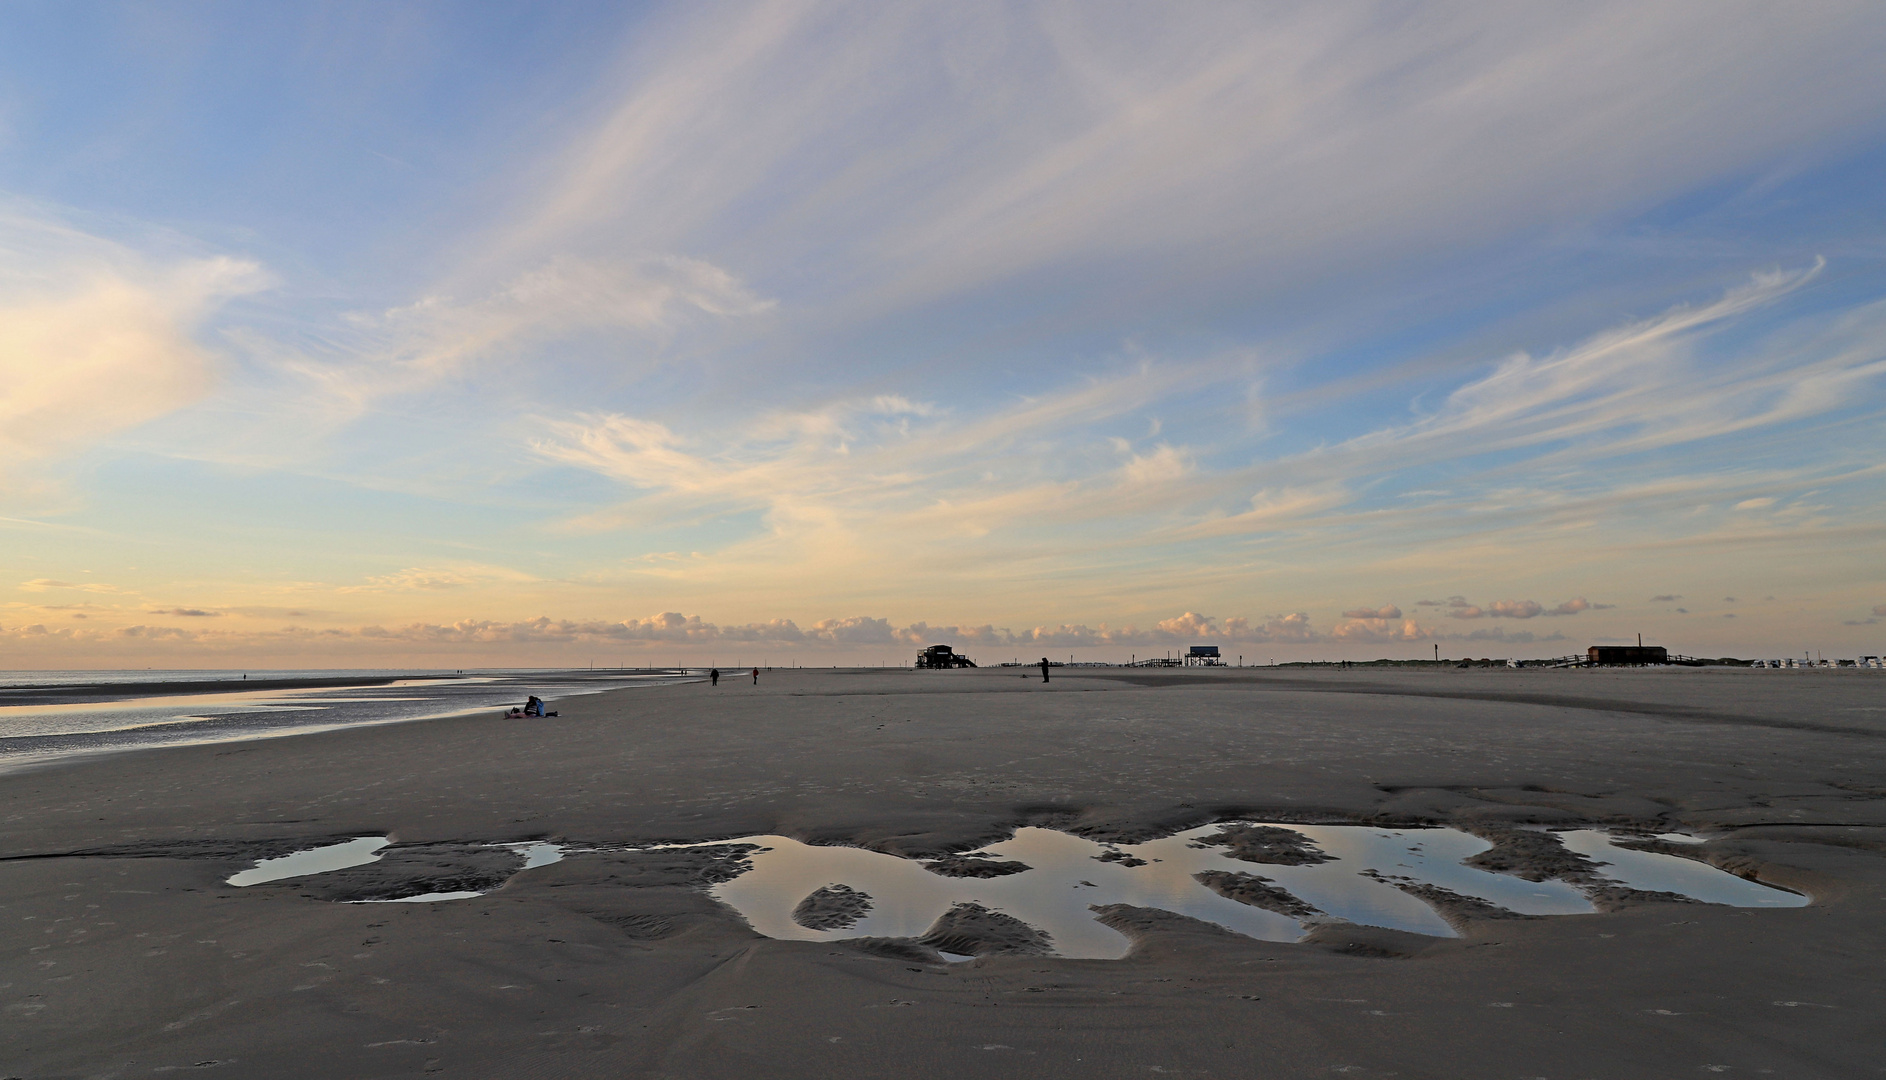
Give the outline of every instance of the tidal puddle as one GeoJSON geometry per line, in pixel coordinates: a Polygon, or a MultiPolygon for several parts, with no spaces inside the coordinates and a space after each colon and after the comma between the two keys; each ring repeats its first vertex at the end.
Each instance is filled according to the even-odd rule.
{"type": "MultiPolygon", "coordinates": [[[[1807,897],[1750,881],[1688,858],[1613,846],[1610,835],[1598,830],[1576,830],[1556,833],[1566,848],[1591,859],[1605,876],[1640,889],[1675,892],[1699,901],[1737,907],[1800,907],[1810,902],[1807,897]]],[[[1655,838],[1676,843],[1704,843],[1705,839],[1668,833],[1655,838]]]]}
{"type": "MultiPolygon", "coordinates": [[[[1137,845],[1104,845],[1052,829],[1022,828],[1011,839],[947,861],[952,866],[1007,862],[1026,864],[1027,870],[988,877],[943,876],[912,860],[856,848],[809,846],[783,836],[745,836],[725,843],[758,844],[751,870],[710,890],[766,937],[818,941],[870,936],[917,938],[958,904],[975,904],[1012,917],[1050,935],[1055,954],[1077,958],[1118,959],[1131,947],[1127,937],[1095,920],[1089,905],[1126,904],[1184,914],[1262,940],[1295,941],[1313,924],[1330,918],[1436,936],[1454,936],[1454,930],[1430,905],[1389,882],[1437,887],[1526,915],[1585,914],[1595,910],[1580,888],[1560,880],[1534,882],[1465,866],[1462,861],[1491,847],[1487,841],[1453,829],[1388,829],[1362,826],[1258,825],[1257,831],[1287,830],[1314,844],[1298,865],[1236,860],[1225,845],[1202,843],[1227,829],[1223,822],[1137,845]],[[1220,896],[1194,875],[1257,875],[1301,902],[1288,915],[1220,896]]],[[[1675,892],[1733,906],[1799,906],[1806,898],[1746,881],[1692,860],[1613,847],[1603,831],[1558,833],[1568,847],[1601,862],[1601,874],[1633,889],[1675,892]]],[[[1215,878],[1234,887],[1246,879],[1215,878]]]]}
{"type": "MultiPolygon", "coordinates": [[[[1261,940],[1296,941],[1320,921],[1344,921],[1440,937],[1456,935],[1446,919],[1417,894],[1457,906],[1464,897],[1532,917],[1593,913],[1584,889],[1620,886],[1737,907],[1796,907],[1809,898],[1751,882],[1682,856],[1618,847],[1603,830],[1569,830],[1552,834],[1565,849],[1591,859],[1599,879],[1531,881],[1466,865],[1464,861],[1491,848],[1488,841],[1455,829],[1215,823],[1137,845],[1106,845],[1047,828],[1021,828],[1008,840],[944,859],[920,861],[857,848],[807,845],[782,835],[747,836],[708,845],[671,844],[662,849],[755,844],[749,870],[709,890],[767,937],[816,942],[862,937],[920,938],[962,904],[1008,917],[1048,936],[1053,953],[1070,958],[1113,959],[1126,955],[1131,941],[1096,919],[1092,906],[1120,904],[1177,912],[1261,940]]],[[[367,836],[266,860],[226,880],[244,887],[375,863],[386,853],[388,838],[367,836]]],[[[595,849],[526,841],[488,845],[509,850],[521,860],[513,875],[595,849]]],[[[346,901],[357,903],[425,903],[474,898],[483,891],[435,891],[415,895],[346,901]]],[[[1653,839],[1700,844],[1700,838],[1668,833],[1653,839]]],[[[973,957],[945,952],[952,961],[973,957]]]]}
{"type": "MultiPolygon", "coordinates": [[[[380,861],[389,843],[387,837],[361,837],[346,842],[295,852],[285,856],[259,861],[256,866],[231,876],[226,882],[231,885],[241,887],[340,870],[380,861]]],[[[556,863],[564,857],[565,848],[555,843],[529,841],[488,845],[510,850],[523,860],[516,872],[556,863]]],[[[433,902],[466,899],[484,895],[483,891],[461,891],[430,892],[404,897],[347,901],[351,903],[396,903],[433,902]]]]}
{"type": "Polygon", "coordinates": [[[352,900],[345,903],[400,903],[433,902],[473,898],[484,895],[481,891],[455,891],[427,893],[413,896],[383,899],[352,900]]]}
{"type": "Polygon", "coordinates": [[[386,837],[366,836],[335,844],[296,852],[276,858],[260,860],[253,868],[231,875],[226,884],[241,887],[343,869],[377,861],[381,856],[379,851],[390,843],[386,837]]]}
{"type": "Polygon", "coordinates": [[[565,847],[554,843],[537,841],[503,844],[498,846],[507,848],[523,856],[525,861],[520,870],[527,870],[561,861],[565,854],[565,847]]]}

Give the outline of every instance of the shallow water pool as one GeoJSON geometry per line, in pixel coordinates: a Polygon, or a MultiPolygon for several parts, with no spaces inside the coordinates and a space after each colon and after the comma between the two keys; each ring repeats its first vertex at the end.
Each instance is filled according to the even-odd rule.
{"type": "Polygon", "coordinates": [[[348,868],[377,861],[381,856],[380,850],[389,844],[385,836],[365,836],[339,843],[303,850],[279,857],[259,861],[253,868],[239,872],[226,880],[229,885],[242,887],[348,868]]]}
{"type": "MultiPolygon", "coordinates": [[[[1320,919],[1329,918],[1435,936],[1454,936],[1451,926],[1424,901],[1366,873],[1432,885],[1527,915],[1585,914],[1595,909],[1578,887],[1562,881],[1532,882],[1463,865],[1461,861],[1490,848],[1489,842],[1457,830],[1295,825],[1270,826],[1300,833],[1331,860],[1301,865],[1254,863],[1231,858],[1226,847],[1201,843],[1225,827],[1223,822],[1137,845],[1105,845],[1050,829],[1022,828],[1012,838],[971,853],[1028,864],[1028,871],[990,878],[948,877],[929,871],[920,862],[857,848],[809,846],[784,836],[746,836],[725,843],[758,844],[751,870],[710,890],[767,937],[817,941],[869,936],[920,937],[952,906],[969,902],[1002,912],[1051,935],[1056,954],[1080,958],[1118,958],[1131,947],[1127,937],[1097,921],[1089,905],[1125,904],[1176,912],[1262,940],[1295,941],[1320,919]],[[1227,899],[1194,879],[1203,870],[1259,875],[1323,913],[1300,919],[1227,899]],[[870,897],[862,919],[838,929],[813,929],[793,919],[794,908],[818,889],[841,885],[870,897]]],[[[1689,859],[1614,848],[1603,831],[1560,834],[1569,847],[1603,863],[1602,874],[1632,888],[1674,892],[1736,906],[1798,906],[1807,898],[1746,881],[1689,859]]]]}
{"type": "MultiPolygon", "coordinates": [[[[1737,907],[1796,907],[1808,904],[1808,897],[1753,882],[1684,857],[1613,846],[1610,835],[1598,830],[1573,830],[1556,833],[1566,848],[1590,858],[1605,876],[1642,889],[1675,892],[1700,901],[1737,907]]],[[[1700,838],[1661,836],[1657,839],[1702,843],[1700,838]]]]}
{"type": "MultiPolygon", "coordinates": [[[[1219,822],[1141,844],[1107,845],[1055,830],[1032,827],[956,859],[1026,864],[1023,871],[990,877],[947,877],[918,861],[858,848],[808,845],[777,834],[682,846],[756,845],[747,871],[712,887],[711,894],[737,911],[761,934],[778,939],[824,941],[861,937],[921,938],[951,907],[972,903],[1005,914],[1049,935],[1056,955],[1110,960],[1125,955],[1131,942],[1096,919],[1092,906],[1120,904],[1177,912],[1261,940],[1296,941],[1318,922],[1337,920],[1443,937],[1456,933],[1434,908],[1391,882],[1434,887],[1530,916],[1590,914],[1594,906],[1577,885],[1557,880],[1534,882],[1465,865],[1464,861],[1492,847],[1488,841],[1455,829],[1219,822]],[[1229,826],[1284,830],[1310,857],[1295,865],[1241,860],[1215,837],[1229,826]],[[1287,915],[1228,898],[1203,885],[1195,875],[1212,871],[1261,877],[1313,910],[1287,915]],[[844,918],[805,920],[801,905],[820,896],[841,898],[844,918]]],[[[1805,906],[1808,898],[1740,878],[1688,858],[1616,847],[1609,833],[1586,829],[1554,833],[1567,849],[1589,857],[1608,883],[1738,907],[1805,906]]],[[[227,879],[230,885],[247,886],[359,866],[380,859],[388,838],[368,836],[268,859],[227,879]]],[[[497,844],[520,855],[519,873],[589,850],[542,841],[497,844]]],[[[480,892],[460,891],[351,902],[435,902],[475,898],[480,892]]],[[[1672,835],[1658,838],[1691,842],[1697,838],[1672,835]]]]}

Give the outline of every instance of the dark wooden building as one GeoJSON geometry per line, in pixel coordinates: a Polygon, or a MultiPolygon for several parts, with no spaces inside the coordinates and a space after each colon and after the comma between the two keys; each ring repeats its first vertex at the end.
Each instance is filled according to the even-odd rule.
{"type": "Polygon", "coordinates": [[[1618,665],[1637,666],[1669,663],[1668,649],[1658,646],[1594,646],[1588,648],[1588,664],[1593,665],[1618,665]]]}

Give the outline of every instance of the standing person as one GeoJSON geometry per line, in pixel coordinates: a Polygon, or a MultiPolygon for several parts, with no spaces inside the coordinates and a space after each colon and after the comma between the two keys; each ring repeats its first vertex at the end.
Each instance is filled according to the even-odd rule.
{"type": "Polygon", "coordinates": [[[1039,662],[1042,674],[1042,680],[1045,684],[1050,681],[1049,674],[1050,661],[1044,657],[1039,662]]]}
{"type": "Polygon", "coordinates": [[[755,667],[752,670],[752,677],[753,685],[757,685],[759,672],[759,668],[755,667]]]}
{"type": "Polygon", "coordinates": [[[717,668],[710,669],[710,681],[713,686],[717,686],[720,675],[720,673],[717,668]]]}

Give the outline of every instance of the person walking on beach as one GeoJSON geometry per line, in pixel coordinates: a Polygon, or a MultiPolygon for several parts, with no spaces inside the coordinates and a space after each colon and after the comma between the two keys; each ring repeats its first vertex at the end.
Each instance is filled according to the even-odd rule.
{"type": "Polygon", "coordinates": [[[757,685],[759,672],[759,668],[755,667],[752,670],[752,677],[753,685],[757,685]]]}
{"type": "Polygon", "coordinates": [[[711,685],[717,686],[720,675],[720,673],[717,668],[712,668],[709,673],[711,685]]]}
{"type": "Polygon", "coordinates": [[[1050,661],[1044,657],[1039,662],[1042,674],[1042,680],[1045,684],[1050,681],[1049,674],[1050,661]]]}

